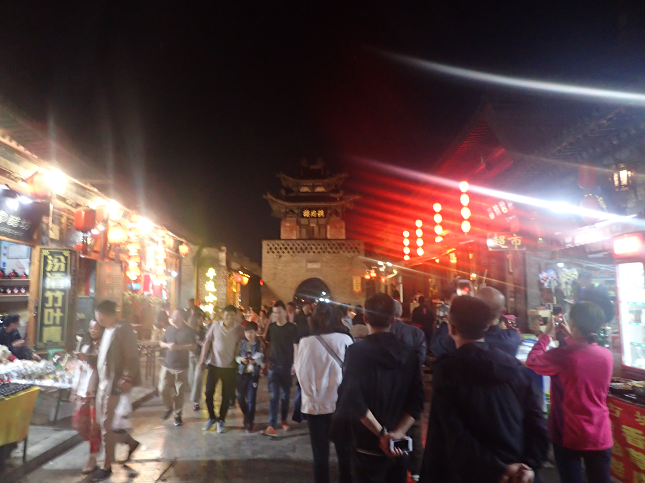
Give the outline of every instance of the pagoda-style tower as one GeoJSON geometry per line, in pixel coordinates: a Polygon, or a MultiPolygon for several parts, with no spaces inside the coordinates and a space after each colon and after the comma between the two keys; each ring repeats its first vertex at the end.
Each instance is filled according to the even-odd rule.
{"type": "Polygon", "coordinates": [[[341,303],[356,304],[363,303],[362,279],[365,271],[363,241],[346,240],[345,214],[359,197],[355,195],[346,195],[341,188],[347,174],[330,174],[321,159],[311,165],[304,159],[297,175],[278,174],[283,186],[279,195],[266,194],[274,216],[281,219],[281,240],[263,240],[263,280],[262,295],[263,303],[268,304],[276,300],[302,302],[306,300],[330,299],[341,303]]]}
{"type": "Polygon", "coordinates": [[[359,196],[355,195],[345,195],[341,187],[348,174],[330,174],[321,159],[314,164],[310,165],[304,159],[298,177],[290,176],[283,173],[278,174],[283,186],[280,195],[267,194],[264,198],[269,201],[274,215],[282,220],[281,225],[281,239],[346,239],[346,234],[344,217],[347,209],[351,208],[359,196]]]}

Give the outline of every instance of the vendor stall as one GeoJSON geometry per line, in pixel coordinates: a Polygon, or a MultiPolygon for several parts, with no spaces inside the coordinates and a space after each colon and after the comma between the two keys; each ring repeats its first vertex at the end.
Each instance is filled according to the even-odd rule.
{"type": "Polygon", "coordinates": [[[6,448],[11,448],[10,445],[24,441],[23,462],[26,461],[26,452],[30,423],[34,411],[35,403],[39,393],[39,389],[25,385],[6,383],[0,383],[0,471],[9,452],[6,448]]]}

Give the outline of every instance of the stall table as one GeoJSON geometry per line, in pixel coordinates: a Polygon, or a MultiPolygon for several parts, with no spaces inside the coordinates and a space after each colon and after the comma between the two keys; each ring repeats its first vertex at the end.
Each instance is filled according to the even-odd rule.
{"type": "Polygon", "coordinates": [[[634,397],[630,395],[623,396],[610,394],[607,401],[612,427],[614,444],[612,453],[611,470],[611,476],[617,481],[627,483],[645,483],[645,404],[638,403],[634,397]]]}
{"type": "Polygon", "coordinates": [[[24,441],[23,462],[26,461],[27,447],[27,443],[31,419],[39,392],[39,388],[27,386],[17,387],[10,383],[0,383],[0,389],[13,387],[19,391],[6,397],[0,396],[0,447],[10,444],[24,441]]]}

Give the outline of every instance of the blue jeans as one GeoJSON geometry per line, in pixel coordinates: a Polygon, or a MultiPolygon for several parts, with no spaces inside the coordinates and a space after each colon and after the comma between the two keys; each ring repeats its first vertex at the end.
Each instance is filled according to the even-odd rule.
{"type": "Polygon", "coordinates": [[[556,464],[560,477],[562,483],[583,483],[582,459],[584,460],[587,479],[588,483],[610,483],[610,466],[612,449],[592,451],[579,451],[570,449],[554,444],[553,446],[556,464]]]}
{"type": "Polygon", "coordinates": [[[249,424],[252,425],[254,421],[259,376],[254,377],[252,373],[247,373],[245,374],[238,374],[237,399],[240,407],[244,416],[244,422],[245,426],[249,424]]]}
{"type": "Polygon", "coordinates": [[[291,368],[287,368],[279,365],[272,365],[269,371],[268,378],[268,384],[270,396],[269,421],[269,427],[277,428],[278,409],[281,401],[281,420],[286,422],[289,410],[290,395],[292,383],[291,368]]]}

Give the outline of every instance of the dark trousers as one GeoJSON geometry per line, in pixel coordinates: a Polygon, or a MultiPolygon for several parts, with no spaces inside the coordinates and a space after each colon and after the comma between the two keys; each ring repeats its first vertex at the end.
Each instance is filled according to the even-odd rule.
{"type": "Polygon", "coordinates": [[[410,429],[408,433],[412,440],[413,445],[413,449],[409,456],[409,470],[411,475],[420,475],[423,459],[424,450],[422,436],[421,424],[419,420],[415,420],[414,424],[410,429]]]}
{"type": "Polygon", "coordinates": [[[269,427],[277,428],[278,411],[281,403],[281,420],[286,422],[289,410],[290,395],[292,383],[291,367],[286,367],[279,365],[272,365],[269,371],[268,380],[268,384],[270,396],[269,427]]]}
{"type": "Polygon", "coordinates": [[[610,483],[611,448],[605,450],[589,451],[581,451],[569,449],[555,444],[553,445],[556,464],[560,477],[561,483],[584,483],[582,467],[582,460],[584,460],[586,474],[588,483],[610,483]]]}
{"type": "MultiPolygon", "coordinates": [[[[315,483],[330,483],[329,461],[330,451],[330,441],[329,437],[330,433],[332,414],[314,415],[307,414],[307,419],[313,455],[313,463],[315,483]]],[[[351,456],[351,447],[349,443],[335,443],[335,447],[337,455],[339,467],[339,483],[352,483],[351,456]]]]}
{"type": "Polygon", "coordinates": [[[407,483],[407,456],[391,458],[384,456],[378,456],[365,454],[354,450],[352,459],[353,467],[353,481],[356,483],[407,483]]]}
{"type": "Polygon", "coordinates": [[[243,374],[238,374],[237,396],[237,400],[244,416],[244,425],[253,424],[254,421],[259,375],[254,377],[252,373],[245,373],[243,374]]]}
{"type": "Polygon", "coordinates": [[[213,399],[218,381],[222,380],[222,399],[219,414],[219,420],[225,421],[229,406],[230,401],[235,395],[237,368],[222,368],[209,365],[207,367],[208,371],[205,392],[206,404],[210,419],[216,419],[213,399]]]}

